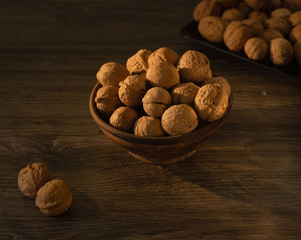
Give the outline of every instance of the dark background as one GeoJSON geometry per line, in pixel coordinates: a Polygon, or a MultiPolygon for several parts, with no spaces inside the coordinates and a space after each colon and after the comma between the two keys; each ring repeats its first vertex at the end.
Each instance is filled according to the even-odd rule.
{"type": "Polygon", "coordinates": [[[192,11],[198,1],[163,0],[141,1],[136,0],[122,1],[70,0],[26,1],[3,0],[0,9],[0,204],[0,239],[207,239],[265,239],[301,239],[301,129],[300,125],[301,107],[300,81],[284,74],[275,72],[198,45],[180,35],[181,28],[192,20],[192,11]],[[88,105],[89,95],[96,82],[95,74],[104,62],[115,61],[125,64],[126,59],[143,47],[152,51],[166,45],[181,54],[190,49],[198,50],[208,55],[213,71],[227,79],[231,85],[234,99],[233,108],[222,129],[192,157],[182,162],[163,166],[146,164],[136,160],[102,134],[90,114],[88,105]],[[46,217],[41,213],[32,200],[22,195],[17,186],[17,176],[20,169],[38,160],[48,165],[54,176],[65,180],[72,188],[74,200],[69,211],[58,217],[46,217]]]}

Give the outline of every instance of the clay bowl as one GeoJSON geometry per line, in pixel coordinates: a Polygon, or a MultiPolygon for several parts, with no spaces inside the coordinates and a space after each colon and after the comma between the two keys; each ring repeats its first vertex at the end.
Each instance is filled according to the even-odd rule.
{"type": "Polygon", "coordinates": [[[227,110],[223,117],[215,122],[209,123],[203,127],[198,128],[192,132],[181,135],[161,137],[142,137],[121,131],[113,127],[101,117],[97,109],[94,101],[97,91],[102,86],[97,82],[91,93],[89,103],[90,112],[94,120],[99,126],[104,134],[115,143],[126,149],[130,155],[141,161],[154,164],[169,164],[184,160],[193,155],[199,147],[209,139],[217,130],[221,128],[231,109],[233,99],[231,94],[227,110]]]}

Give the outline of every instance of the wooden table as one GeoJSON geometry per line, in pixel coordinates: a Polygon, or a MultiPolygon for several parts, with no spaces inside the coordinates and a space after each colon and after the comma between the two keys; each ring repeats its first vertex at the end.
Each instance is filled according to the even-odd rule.
{"type": "Polygon", "coordinates": [[[192,9],[199,1],[162,0],[144,1],[133,0],[127,1],[66,0],[46,1],[7,1],[1,1],[0,71],[0,239],[190,239],[263,239],[301,239],[301,100],[300,81],[286,75],[274,72],[206,48],[187,40],[180,35],[180,28],[192,19],[192,9]],[[96,81],[95,74],[104,62],[115,61],[125,64],[127,58],[143,47],[153,51],[162,46],[168,46],[181,54],[190,49],[202,51],[210,59],[213,71],[227,79],[232,87],[234,102],[232,112],[221,130],[191,158],[175,164],[162,166],[146,164],[136,160],[102,134],[90,115],[88,104],[89,95],[96,81]],[[69,211],[58,217],[46,217],[41,213],[32,200],[22,195],[17,186],[18,170],[38,160],[48,165],[55,178],[63,179],[71,186],[74,196],[74,201],[69,211]]]}

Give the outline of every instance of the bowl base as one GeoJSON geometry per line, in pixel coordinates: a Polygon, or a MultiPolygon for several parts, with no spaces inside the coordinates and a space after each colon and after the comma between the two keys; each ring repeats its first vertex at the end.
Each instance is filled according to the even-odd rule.
{"type": "Polygon", "coordinates": [[[181,156],[173,158],[168,159],[164,158],[165,159],[151,158],[146,158],[142,156],[129,151],[128,152],[130,155],[139,160],[146,163],[155,164],[172,164],[177,162],[182,161],[190,157],[195,153],[196,153],[196,150],[193,150],[193,151],[181,156]]]}

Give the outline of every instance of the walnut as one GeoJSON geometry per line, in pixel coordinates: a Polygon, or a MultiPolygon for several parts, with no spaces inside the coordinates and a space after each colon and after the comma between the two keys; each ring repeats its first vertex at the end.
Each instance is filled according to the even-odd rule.
{"type": "Polygon", "coordinates": [[[287,36],[289,34],[290,30],[290,25],[288,21],[284,19],[280,18],[271,18],[267,19],[264,25],[265,25],[265,28],[270,29],[275,29],[279,31],[282,35],[287,36]]]}
{"type": "Polygon", "coordinates": [[[294,50],[296,62],[298,63],[299,68],[301,68],[301,41],[299,41],[295,43],[294,46],[294,50]]]}
{"type": "Polygon", "coordinates": [[[213,42],[223,42],[223,38],[224,32],[229,22],[229,21],[223,18],[215,16],[208,16],[201,19],[198,25],[198,30],[201,35],[206,39],[213,42]]]}
{"type": "Polygon", "coordinates": [[[199,89],[199,87],[193,83],[191,82],[187,83],[183,83],[176,86],[172,89],[171,93],[173,104],[187,104],[193,106],[195,97],[199,89]]]}
{"type": "Polygon", "coordinates": [[[227,9],[223,12],[222,17],[222,18],[226,19],[230,21],[240,20],[244,19],[244,14],[239,10],[235,8],[231,8],[233,9],[227,9]]]}
{"type": "Polygon", "coordinates": [[[296,11],[298,12],[294,12],[289,18],[289,21],[293,27],[296,26],[301,23],[301,11],[296,11]]]}
{"type": "Polygon", "coordinates": [[[242,21],[242,23],[248,26],[250,30],[253,37],[256,36],[258,36],[264,29],[264,25],[259,21],[258,20],[249,18],[250,19],[246,19],[242,21]]]}
{"type": "Polygon", "coordinates": [[[174,105],[170,107],[163,113],[161,121],[162,126],[166,133],[170,135],[177,135],[187,133],[192,131],[197,127],[198,123],[197,115],[192,107],[186,104],[181,104],[177,105],[174,105]]]}
{"type": "Polygon", "coordinates": [[[300,11],[301,9],[301,1],[299,0],[284,0],[283,2],[283,6],[287,8],[293,12],[300,11]]]}
{"type": "Polygon", "coordinates": [[[198,22],[204,17],[212,15],[217,16],[219,16],[221,13],[221,9],[220,5],[215,1],[217,0],[204,0],[200,2],[199,2],[195,8],[194,7],[193,15],[193,19],[198,22]]]}
{"type": "Polygon", "coordinates": [[[229,98],[231,94],[231,88],[229,84],[225,78],[221,77],[213,77],[211,78],[206,79],[203,83],[203,85],[210,84],[218,85],[219,87],[223,89],[229,98]]]}
{"type": "Polygon", "coordinates": [[[118,87],[119,82],[120,82],[126,78],[129,74],[129,73],[125,67],[125,66],[115,62],[109,62],[102,65],[96,76],[98,78],[97,79],[102,86],[116,86],[118,87]]]}
{"type": "Polygon", "coordinates": [[[139,117],[138,118],[138,113],[133,109],[129,107],[126,107],[122,106],[115,110],[111,116],[109,121],[111,125],[120,130],[126,132],[130,132],[130,134],[133,130],[133,127],[135,122],[139,117]]]}
{"type": "Polygon", "coordinates": [[[128,59],[126,63],[126,67],[131,74],[139,74],[144,73],[147,71],[148,67],[148,59],[151,54],[151,51],[145,49],[141,49],[128,59]]]}
{"type": "Polygon", "coordinates": [[[142,105],[141,101],[146,91],[146,77],[145,73],[140,75],[131,75],[127,77],[124,81],[120,82],[120,87],[118,93],[119,98],[123,104],[127,105],[125,106],[133,107],[142,105]]]}
{"type": "Polygon", "coordinates": [[[270,5],[269,9],[266,9],[266,11],[272,11],[274,10],[282,7],[282,0],[270,0],[270,5]]]}
{"type": "Polygon", "coordinates": [[[266,13],[265,12],[257,11],[253,11],[249,14],[248,18],[254,19],[259,21],[263,23],[268,19],[266,18],[268,18],[266,13]]]}
{"type": "Polygon", "coordinates": [[[195,101],[194,107],[197,113],[200,118],[209,122],[211,122],[215,121],[219,119],[223,116],[226,111],[228,104],[228,96],[226,93],[223,89],[223,88],[215,84],[207,84],[202,87],[199,90],[196,96],[195,101]]]}
{"type": "Polygon", "coordinates": [[[271,4],[271,0],[245,0],[246,4],[253,9],[258,10],[264,10],[269,8],[271,4]]]}
{"type": "Polygon", "coordinates": [[[142,100],[143,106],[144,111],[150,116],[157,117],[161,117],[164,111],[171,105],[172,99],[172,98],[168,91],[163,88],[159,87],[154,87],[150,89],[146,92],[146,93],[142,100]]]}
{"type": "Polygon", "coordinates": [[[270,41],[270,58],[272,62],[276,65],[281,66],[288,65],[293,59],[294,55],[294,51],[292,46],[290,42],[287,40],[283,38],[276,38],[270,41]]]}
{"type": "Polygon", "coordinates": [[[37,196],[35,202],[36,206],[40,207],[40,211],[44,214],[48,216],[55,216],[63,213],[67,211],[70,207],[72,203],[73,196],[71,190],[67,184],[63,180],[57,179],[55,179],[48,182],[42,187],[41,187],[37,193],[37,196]]]}
{"type": "Polygon", "coordinates": [[[252,8],[251,8],[244,2],[240,2],[237,8],[243,13],[246,18],[250,13],[251,12],[253,11],[252,8]]]}
{"type": "Polygon", "coordinates": [[[227,27],[224,34],[224,41],[229,50],[234,51],[239,51],[243,49],[244,45],[246,42],[251,36],[252,35],[250,29],[246,25],[239,21],[232,21],[227,27]]]}
{"type": "Polygon", "coordinates": [[[33,198],[36,196],[37,192],[47,181],[51,180],[51,174],[49,170],[45,164],[38,162],[37,163],[29,164],[24,168],[20,170],[18,177],[18,186],[21,192],[25,195],[31,198],[33,198]]]}
{"type": "Polygon", "coordinates": [[[162,87],[168,89],[169,89],[180,83],[180,79],[179,74],[176,69],[172,64],[164,62],[160,62],[160,63],[150,66],[148,70],[147,69],[146,77],[148,81],[148,83],[152,86],[162,87]]]}
{"type": "Polygon", "coordinates": [[[171,64],[175,66],[179,57],[179,56],[176,52],[169,48],[165,47],[162,47],[158,49],[151,54],[148,60],[148,65],[150,66],[154,64],[156,64],[160,62],[166,62],[171,64]]]}
{"type": "Polygon", "coordinates": [[[138,136],[149,137],[158,137],[166,135],[162,128],[161,123],[161,121],[157,118],[149,116],[143,116],[136,121],[134,127],[134,134],[138,136]]]}
{"type": "Polygon", "coordinates": [[[268,43],[270,43],[272,39],[279,38],[284,38],[284,37],[278,30],[272,29],[265,29],[259,34],[258,38],[259,37],[263,39],[268,43]]]}
{"type": "Polygon", "coordinates": [[[299,24],[292,29],[289,35],[289,39],[291,42],[293,44],[298,41],[301,41],[301,23],[299,24]]]}
{"type": "Polygon", "coordinates": [[[287,20],[288,20],[290,16],[292,13],[289,9],[285,8],[279,8],[274,10],[270,13],[270,17],[273,18],[281,18],[287,20]]]}
{"type": "Polygon", "coordinates": [[[245,52],[249,59],[251,59],[257,61],[262,60],[266,58],[268,53],[268,45],[265,41],[264,39],[256,37],[257,38],[250,38],[246,43],[244,47],[245,52]]]}
{"type": "Polygon", "coordinates": [[[101,115],[108,117],[120,106],[121,106],[121,103],[118,97],[118,87],[112,86],[102,86],[97,92],[95,99],[96,104],[97,108],[101,115]]]}
{"type": "Polygon", "coordinates": [[[219,5],[224,9],[228,9],[236,7],[238,3],[238,0],[216,0],[219,5]]]}
{"type": "Polygon", "coordinates": [[[180,75],[183,82],[187,82],[200,83],[205,79],[209,77],[212,77],[212,73],[210,67],[210,63],[208,59],[203,53],[196,51],[192,50],[188,50],[179,58],[177,69],[180,75]]]}

